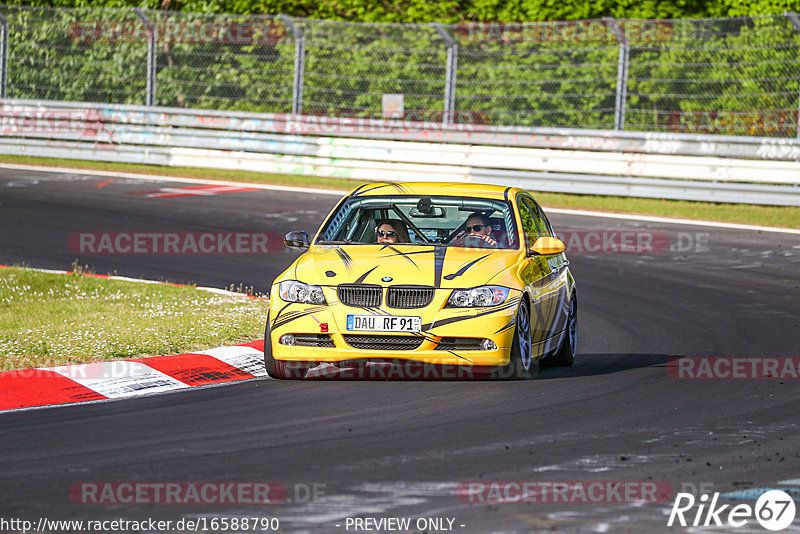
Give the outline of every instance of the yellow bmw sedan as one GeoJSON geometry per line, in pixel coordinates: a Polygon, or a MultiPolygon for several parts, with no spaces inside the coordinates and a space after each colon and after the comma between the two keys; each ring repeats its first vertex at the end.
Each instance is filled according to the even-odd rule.
{"type": "Polygon", "coordinates": [[[285,246],[306,251],[275,280],[270,292],[270,308],[265,331],[264,355],[267,373],[275,378],[351,377],[356,378],[465,378],[475,377],[528,378],[535,363],[570,366],[575,358],[577,335],[577,302],[575,282],[569,270],[564,245],[556,236],[544,212],[529,193],[519,188],[473,184],[441,183],[370,183],[354,189],[339,202],[310,241],[306,232],[291,232],[285,236],[285,246]]]}

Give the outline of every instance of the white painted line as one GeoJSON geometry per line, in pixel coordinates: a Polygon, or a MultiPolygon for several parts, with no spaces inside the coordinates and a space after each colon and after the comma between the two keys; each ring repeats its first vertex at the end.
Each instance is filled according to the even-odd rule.
{"type": "Polygon", "coordinates": [[[137,283],[158,284],[162,284],[167,285],[167,283],[153,280],[141,279],[133,278],[122,276],[113,275],[108,277],[110,279],[120,281],[133,282],[137,283]]]}
{"type": "MultiPolygon", "coordinates": [[[[108,279],[131,282],[153,284],[171,285],[167,282],[151,280],[125,277],[123,276],[111,275],[107,276],[101,275],[97,275],[94,273],[77,273],[79,274],[100,279],[108,279]]],[[[63,270],[58,270],[38,268],[28,267],[18,267],[25,270],[37,272],[56,274],[61,274],[65,275],[70,274],[75,274],[74,272],[63,270]]],[[[184,287],[193,287],[187,285],[184,287]]]]}
{"type": "Polygon", "coordinates": [[[70,272],[61,270],[43,269],[24,267],[24,269],[39,272],[55,274],[70,274],[70,272]]]}
{"type": "Polygon", "coordinates": [[[120,398],[136,396],[151,393],[158,393],[192,387],[143,363],[128,361],[113,361],[74,366],[53,367],[46,370],[53,371],[109,398],[120,398]]]}
{"type": "MultiPolygon", "coordinates": [[[[127,178],[157,181],[169,181],[185,183],[219,185],[220,184],[255,188],[267,190],[322,194],[342,197],[346,192],[342,191],[238,182],[152,175],[145,175],[141,174],[54,167],[43,167],[0,163],[0,168],[19,170],[81,174],[88,175],[127,178]]],[[[629,214],[597,212],[593,211],[555,208],[545,208],[546,213],[558,213],[572,215],[629,220],[710,227],[800,235],[800,229],[795,229],[700,220],[684,219],[629,214]]]]}
{"type": "Polygon", "coordinates": [[[252,375],[258,377],[263,377],[267,376],[264,364],[264,353],[251,347],[232,346],[230,347],[221,347],[204,351],[195,352],[195,354],[202,354],[210,356],[252,375]]]}
{"type": "Polygon", "coordinates": [[[0,168],[5,168],[13,170],[23,170],[60,173],[67,173],[97,176],[137,179],[155,181],[168,181],[182,183],[235,186],[240,187],[249,187],[266,190],[321,194],[342,197],[347,191],[286,186],[217,180],[207,180],[195,178],[127,173],[70,168],[23,165],[0,163],[0,168]]]}
{"type": "Polygon", "coordinates": [[[747,230],[800,235],[800,229],[761,226],[701,220],[685,219],[629,214],[607,213],[582,210],[578,210],[554,208],[548,208],[544,207],[546,213],[559,213],[563,214],[617,219],[632,220],[672,224],[691,225],[742,230],[747,230]]]}
{"type": "Polygon", "coordinates": [[[232,292],[227,290],[210,287],[196,286],[195,289],[221,295],[223,296],[238,297],[246,296],[245,294],[232,292]]]}
{"type": "Polygon", "coordinates": [[[794,485],[799,486],[800,486],[800,479],[789,479],[791,480],[787,480],[779,481],[778,484],[794,485]]]}

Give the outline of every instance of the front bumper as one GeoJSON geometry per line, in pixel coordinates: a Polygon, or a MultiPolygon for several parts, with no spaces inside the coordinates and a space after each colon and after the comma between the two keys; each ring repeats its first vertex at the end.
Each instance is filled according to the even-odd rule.
{"type": "Polygon", "coordinates": [[[325,291],[330,304],[321,306],[282,302],[273,291],[269,317],[273,359],[279,360],[311,362],[340,362],[348,360],[412,361],[430,364],[469,366],[500,366],[508,364],[513,340],[516,313],[521,292],[512,290],[506,302],[497,306],[481,308],[451,308],[443,307],[452,290],[438,289],[430,306],[417,309],[400,309],[386,308],[368,309],[346,306],[335,300],[335,291],[325,291]],[[420,316],[422,320],[422,334],[412,334],[381,332],[347,332],[347,314],[363,314],[367,313],[386,314],[401,316],[420,316]],[[400,350],[375,350],[368,347],[369,343],[353,343],[355,336],[379,336],[384,341],[390,336],[402,336],[405,341],[412,341],[413,348],[400,350]],[[323,340],[320,346],[282,344],[279,339],[286,334],[316,336],[323,340]],[[476,348],[484,338],[490,340],[496,347],[493,351],[476,348]]]}

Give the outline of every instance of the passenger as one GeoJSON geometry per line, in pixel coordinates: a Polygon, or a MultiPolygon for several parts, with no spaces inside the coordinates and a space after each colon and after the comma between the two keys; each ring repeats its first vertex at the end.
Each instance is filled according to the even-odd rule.
{"type": "Polygon", "coordinates": [[[403,221],[396,219],[379,220],[376,229],[376,233],[377,243],[382,244],[409,243],[410,239],[408,232],[403,221]]]}

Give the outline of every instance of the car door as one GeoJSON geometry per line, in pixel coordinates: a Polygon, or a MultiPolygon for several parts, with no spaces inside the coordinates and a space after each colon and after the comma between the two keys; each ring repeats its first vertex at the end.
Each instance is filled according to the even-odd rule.
{"type": "MultiPolygon", "coordinates": [[[[569,263],[564,252],[546,257],[550,271],[552,282],[550,286],[553,292],[553,297],[556,301],[556,314],[553,321],[553,332],[558,333],[566,329],[569,311],[569,291],[570,285],[568,268],[569,263]]],[[[557,237],[551,225],[544,212],[535,200],[529,197],[529,202],[534,213],[534,217],[543,235],[551,237],[557,237]]]]}
{"type": "MultiPolygon", "coordinates": [[[[561,331],[566,323],[565,308],[565,293],[566,279],[561,276],[563,262],[558,258],[564,254],[548,256],[528,254],[521,272],[522,279],[528,290],[532,301],[531,319],[532,341],[534,345],[534,356],[542,355],[545,350],[549,350],[545,341],[561,331]]],[[[530,250],[537,238],[543,236],[552,236],[552,230],[538,205],[529,195],[522,193],[518,196],[517,203],[521,223],[526,242],[526,250],[530,250]]]]}

